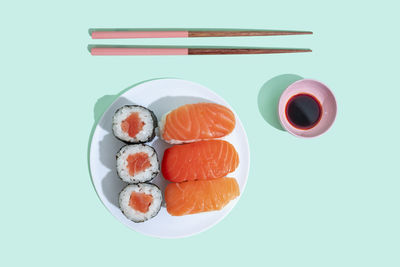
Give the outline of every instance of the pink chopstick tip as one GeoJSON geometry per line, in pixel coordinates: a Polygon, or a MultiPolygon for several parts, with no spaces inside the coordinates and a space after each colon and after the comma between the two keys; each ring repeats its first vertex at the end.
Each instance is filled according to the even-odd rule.
{"type": "Polygon", "coordinates": [[[123,39],[144,38],[185,38],[189,36],[189,32],[187,31],[93,31],[91,34],[92,39],[123,39]]]}
{"type": "Polygon", "coordinates": [[[95,47],[90,50],[92,56],[127,56],[132,55],[130,56],[161,55],[188,55],[188,48],[141,48],[121,47],[95,47]]]}

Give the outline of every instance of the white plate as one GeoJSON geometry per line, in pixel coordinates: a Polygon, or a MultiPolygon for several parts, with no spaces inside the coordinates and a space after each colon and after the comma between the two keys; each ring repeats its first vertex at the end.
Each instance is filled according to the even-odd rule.
{"type": "MultiPolygon", "coordinates": [[[[160,79],[143,83],[132,88],[120,96],[104,113],[94,131],[90,148],[90,170],[94,186],[100,199],[110,212],[120,221],[135,231],[151,236],[162,238],[178,238],[190,236],[201,232],[211,227],[220,221],[230,212],[237,202],[238,198],[232,201],[220,211],[209,212],[191,215],[174,217],[168,214],[164,204],[157,216],[150,220],[142,223],[135,223],[127,219],[121,212],[118,205],[118,194],[126,184],[119,179],[116,172],[116,153],[124,144],[112,135],[112,117],[118,108],[126,104],[136,104],[144,106],[154,111],[155,115],[159,118],[165,113],[184,104],[202,102],[213,102],[224,105],[233,110],[225,100],[204,86],[188,81],[176,79],[160,79]]],[[[248,142],[246,134],[242,124],[236,114],[236,126],[233,132],[224,139],[232,143],[235,147],[239,155],[240,163],[235,172],[227,176],[236,178],[242,195],[248,176],[250,159],[248,142]]],[[[155,148],[161,161],[165,149],[170,146],[157,137],[149,144],[155,148]]],[[[157,184],[163,192],[167,182],[160,173],[152,182],[157,184]]]]}

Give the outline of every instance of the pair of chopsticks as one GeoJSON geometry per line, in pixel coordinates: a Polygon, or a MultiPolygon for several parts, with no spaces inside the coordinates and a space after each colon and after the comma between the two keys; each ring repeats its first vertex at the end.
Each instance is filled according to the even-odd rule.
{"type": "MultiPolygon", "coordinates": [[[[279,48],[242,48],[238,47],[232,48],[217,48],[201,47],[197,48],[183,47],[175,47],[161,46],[157,47],[141,46],[108,46],[94,45],[89,47],[90,53],[95,56],[126,55],[206,55],[241,54],[266,54],[287,53],[310,52],[313,50],[307,49],[299,49],[289,48],[285,49],[279,48]]],[[[298,35],[313,34],[309,31],[282,31],[260,30],[172,30],[120,30],[94,29],[90,31],[92,39],[126,39],[149,38],[181,38],[206,37],[263,36],[294,35],[298,35]]]]}

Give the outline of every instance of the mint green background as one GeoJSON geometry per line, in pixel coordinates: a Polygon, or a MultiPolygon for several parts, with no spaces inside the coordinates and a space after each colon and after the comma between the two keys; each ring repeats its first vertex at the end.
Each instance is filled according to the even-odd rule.
{"type": "Polygon", "coordinates": [[[5,266],[212,266],[247,266],[251,262],[266,266],[400,266],[399,163],[399,40],[399,1],[210,1],[4,1],[0,3],[1,17],[1,128],[0,231],[0,265],[5,266]],[[235,209],[219,224],[205,233],[189,238],[177,240],[163,240],[147,237],[132,231],[114,219],[100,202],[91,184],[87,164],[87,143],[94,120],[93,109],[97,100],[105,95],[113,95],[140,81],[161,77],[177,77],[197,82],[212,89],[226,99],[238,113],[247,131],[252,155],[251,170],[247,187],[235,209]],[[321,80],[332,88],[338,100],[337,120],[332,129],[321,137],[309,140],[298,139],[266,123],[258,111],[257,98],[261,85],[275,76],[286,73],[321,80]],[[171,40],[91,41],[88,34],[89,27],[181,27],[256,28],[314,30],[314,36],[171,40]],[[87,44],[232,45],[286,47],[310,47],[315,51],[310,54],[238,56],[162,57],[91,57],[86,48],[87,44]]]}

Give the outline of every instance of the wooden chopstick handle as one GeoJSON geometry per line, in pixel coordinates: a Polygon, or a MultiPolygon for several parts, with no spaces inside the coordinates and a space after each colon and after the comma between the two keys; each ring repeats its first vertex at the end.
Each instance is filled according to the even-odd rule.
{"type": "Polygon", "coordinates": [[[211,55],[232,54],[266,54],[285,53],[309,52],[312,50],[308,49],[216,49],[194,48],[189,48],[188,54],[191,55],[211,55]]]}
{"type": "Polygon", "coordinates": [[[263,31],[259,30],[261,31],[189,31],[188,37],[226,37],[247,36],[267,36],[288,35],[297,35],[312,34],[312,32],[308,31],[263,31]]]}

